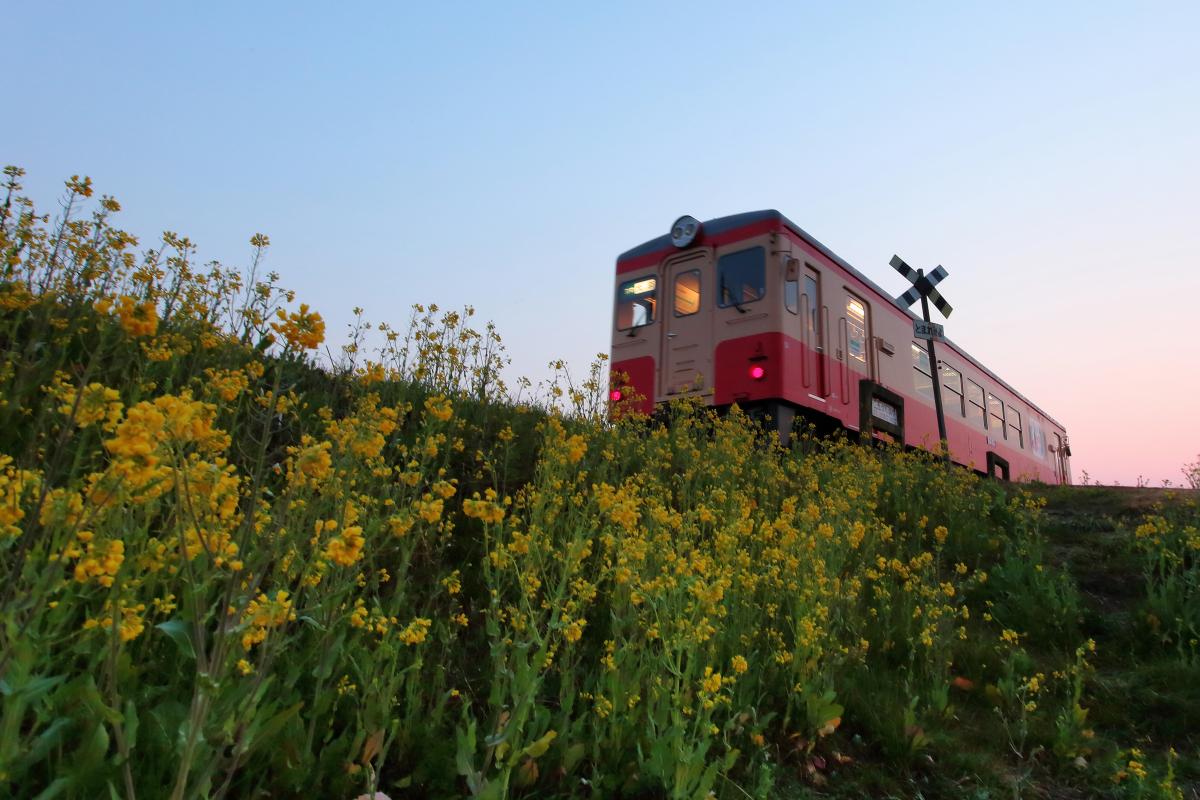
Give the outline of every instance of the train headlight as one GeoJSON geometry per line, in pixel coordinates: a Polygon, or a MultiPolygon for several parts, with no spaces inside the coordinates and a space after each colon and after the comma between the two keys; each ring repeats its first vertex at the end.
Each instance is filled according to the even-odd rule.
{"type": "Polygon", "coordinates": [[[678,248],[683,248],[691,245],[699,234],[701,229],[701,223],[692,216],[684,215],[679,218],[671,225],[670,236],[672,244],[678,248]]]}

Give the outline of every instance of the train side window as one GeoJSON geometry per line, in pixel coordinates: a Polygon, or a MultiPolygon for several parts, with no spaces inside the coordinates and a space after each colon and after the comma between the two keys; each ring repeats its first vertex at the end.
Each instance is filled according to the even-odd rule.
{"type": "Polygon", "coordinates": [[[922,346],[912,343],[912,354],[914,373],[914,386],[917,392],[931,401],[934,397],[933,392],[932,375],[927,350],[922,346]]]}
{"type": "Polygon", "coordinates": [[[1031,448],[1036,458],[1043,459],[1046,457],[1046,440],[1044,431],[1037,417],[1031,417],[1029,425],[1030,433],[1031,448]]]}
{"type": "Polygon", "coordinates": [[[993,394],[988,393],[988,405],[989,429],[996,431],[1000,438],[1007,438],[1005,430],[1005,409],[1003,401],[993,394]]]}
{"type": "Polygon", "coordinates": [[[968,419],[979,427],[986,429],[987,424],[984,401],[984,393],[982,387],[971,381],[967,381],[967,415],[968,419]]]}
{"type": "Polygon", "coordinates": [[[1015,437],[1019,448],[1024,448],[1021,414],[1018,409],[1010,405],[1008,409],[1008,421],[1009,429],[1015,433],[1015,437]]]}
{"type": "Polygon", "coordinates": [[[819,333],[820,329],[818,316],[820,303],[818,292],[818,279],[815,273],[807,270],[804,276],[804,294],[808,300],[807,309],[807,318],[806,323],[810,342],[816,342],[816,347],[820,348],[819,333]]]}
{"type": "Polygon", "coordinates": [[[864,302],[856,297],[848,294],[846,302],[847,340],[847,348],[850,357],[865,365],[867,359],[866,340],[866,307],[864,302]]]}
{"type": "Polygon", "coordinates": [[[953,408],[961,417],[966,415],[963,391],[962,375],[959,371],[942,362],[940,377],[943,393],[943,403],[946,408],[953,408]]]}
{"type": "Polygon", "coordinates": [[[695,314],[700,310],[701,298],[701,278],[699,270],[691,270],[678,274],[675,279],[674,290],[674,316],[679,317],[695,314]]]}
{"type": "Polygon", "coordinates": [[[798,279],[789,279],[785,281],[785,306],[787,311],[793,314],[799,314],[799,283],[798,279]]]}
{"type": "Polygon", "coordinates": [[[761,299],[765,294],[765,249],[760,246],[731,253],[721,256],[718,262],[718,281],[719,291],[718,304],[720,307],[739,306],[761,299]]]}
{"type": "Polygon", "coordinates": [[[657,279],[651,276],[623,282],[618,291],[617,316],[617,330],[626,330],[650,324],[655,320],[657,279]]]}

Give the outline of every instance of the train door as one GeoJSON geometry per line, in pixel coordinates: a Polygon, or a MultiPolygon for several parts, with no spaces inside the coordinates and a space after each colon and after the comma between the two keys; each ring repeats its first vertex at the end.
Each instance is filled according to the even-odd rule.
{"type": "Polygon", "coordinates": [[[844,315],[839,321],[839,354],[842,400],[843,404],[848,404],[855,394],[852,389],[862,377],[873,377],[874,366],[869,345],[870,339],[870,306],[862,299],[847,289],[844,295],[844,315]]]}
{"type": "Polygon", "coordinates": [[[711,391],[713,384],[713,342],[711,301],[707,294],[711,289],[713,277],[711,252],[706,250],[687,254],[678,259],[667,262],[665,269],[667,306],[664,316],[666,333],[664,342],[665,354],[661,393],[665,395],[695,394],[711,391]]]}
{"type": "Polygon", "coordinates": [[[821,309],[820,274],[810,266],[804,269],[800,307],[802,318],[802,333],[804,348],[804,358],[802,366],[803,380],[808,391],[818,397],[825,398],[829,394],[827,383],[825,365],[825,352],[821,309]]]}

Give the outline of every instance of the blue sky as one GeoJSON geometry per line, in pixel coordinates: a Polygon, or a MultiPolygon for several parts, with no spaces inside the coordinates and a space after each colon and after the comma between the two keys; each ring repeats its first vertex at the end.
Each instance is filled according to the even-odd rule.
{"type": "Polygon", "coordinates": [[[206,259],[241,262],[256,230],[273,238],[268,265],[325,315],[335,335],[359,305],[371,320],[402,323],[412,302],[471,305],[499,326],[519,373],[542,378],[548,360],[563,357],[581,372],[593,354],[608,349],[615,254],[662,233],[680,213],[705,218],[775,206],[887,288],[905,288],[886,263],[894,251],[918,266],[946,265],[952,275],[942,287],[956,309],[947,333],[1069,427],[1079,470],[1105,480],[1179,479],[1178,466],[1200,452],[1194,417],[1200,385],[1195,351],[1200,247],[1200,5],[1193,3],[878,4],[692,4],[404,5],[97,3],[11,4],[5,12],[7,74],[1,160],[27,168],[27,188],[45,206],[69,174],[84,173],[124,204],[123,225],[147,241],[164,228],[189,235],[206,259]]]}

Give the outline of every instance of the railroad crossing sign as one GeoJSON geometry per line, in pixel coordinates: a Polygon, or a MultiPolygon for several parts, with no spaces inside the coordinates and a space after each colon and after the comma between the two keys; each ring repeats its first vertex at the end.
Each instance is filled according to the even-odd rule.
{"type": "Polygon", "coordinates": [[[927,297],[938,309],[944,317],[948,318],[953,310],[951,305],[945,301],[940,294],[934,287],[949,274],[940,264],[928,275],[924,275],[922,271],[913,269],[902,260],[898,255],[894,255],[889,264],[914,285],[897,300],[904,306],[910,306],[922,297],[927,297]]]}
{"type": "Polygon", "coordinates": [[[948,275],[947,270],[940,265],[927,275],[920,269],[915,270],[894,254],[889,264],[914,285],[896,300],[906,308],[920,299],[923,319],[913,321],[914,337],[925,340],[929,360],[935,408],[941,445],[947,465],[950,460],[940,381],[941,364],[937,360],[934,341],[945,339],[942,325],[930,322],[929,301],[933,302],[944,317],[949,318],[952,308],[934,287],[948,275]]]}

